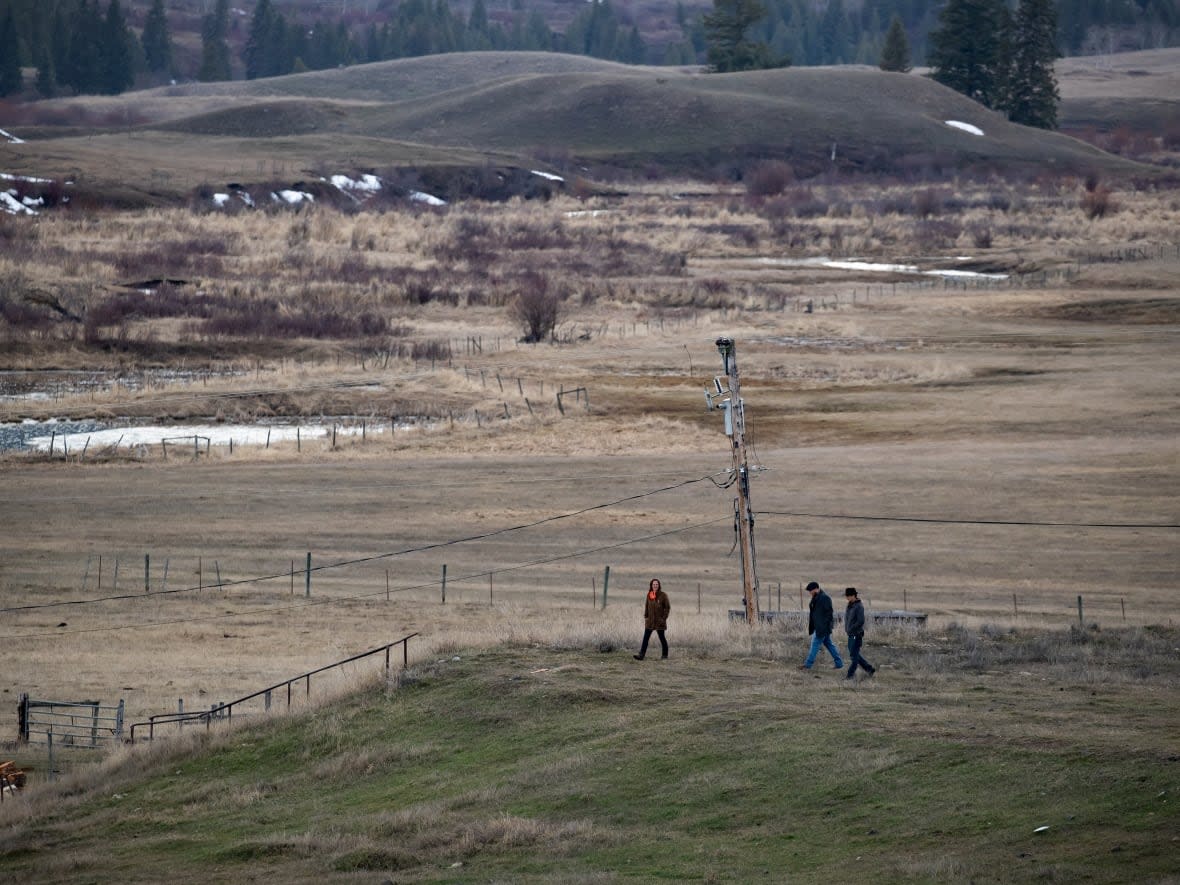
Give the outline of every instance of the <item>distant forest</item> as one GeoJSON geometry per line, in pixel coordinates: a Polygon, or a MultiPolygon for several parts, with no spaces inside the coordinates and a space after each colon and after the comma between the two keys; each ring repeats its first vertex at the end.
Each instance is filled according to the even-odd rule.
{"type": "MultiPolygon", "coordinates": [[[[565,52],[630,63],[692,65],[706,62],[706,43],[701,18],[711,7],[667,0],[661,13],[645,0],[603,0],[561,5],[551,0],[445,0],[341,0],[327,4],[310,0],[219,0],[0,0],[0,95],[30,89],[43,96],[82,93],[114,93],[173,80],[253,78],[447,52],[485,50],[565,52]]],[[[762,0],[768,14],[754,26],[750,35],[796,65],[878,64],[892,17],[903,23],[915,65],[925,64],[929,38],[945,0],[762,0]]],[[[1058,0],[1058,48],[1066,56],[1180,45],[1180,4],[1175,0],[1058,0]]]]}

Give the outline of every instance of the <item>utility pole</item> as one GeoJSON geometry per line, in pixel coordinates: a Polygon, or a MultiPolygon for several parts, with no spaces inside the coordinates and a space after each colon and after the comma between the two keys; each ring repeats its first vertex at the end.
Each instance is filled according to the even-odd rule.
{"type": "Polygon", "coordinates": [[[735,345],[732,339],[721,336],[715,343],[722,358],[727,383],[723,385],[721,377],[714,377],[714,391],[705,390],[707,407],[712,411],[716,402],[724,411],[725,432],[732,442],[733,468],[738,495],[735,504],[735,520],[741,557],[743,596],[747,621],[752,626],[758,622],[758,600],[759,592],[754,553],[753,530],[754,523],[750,500],[749,477],[745,439],[744,405],[741,397],[735,345]]]}

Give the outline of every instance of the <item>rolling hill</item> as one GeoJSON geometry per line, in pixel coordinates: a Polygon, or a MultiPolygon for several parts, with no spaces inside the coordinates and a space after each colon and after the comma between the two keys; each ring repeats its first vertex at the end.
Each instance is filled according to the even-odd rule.
{"type": "Polygon", "coordinates": [[[326,167],[343,172],[411,167],[540,166],[560,174],[607,177],[638,172],[739,180],[754,162],[781,158],[802,178],[826,172],[910,173],[933,171],[1149,174],[1152,169],[1107,154],[1062,134],[1021,127],[926,78],[863,67],[797,68],[719,75],[684,69],[637,67],[554,53],[465,53],[394,61],[264,80],[172,86],[110,98],[82,98],[40,103],[39,114],[54,124],[14,128],[26,143],[0,146],[0,165],[5,171],[48,177],[73,176],[79,185],[100,193],[118,190],[123,204],[170,202],[186,197],[196,186],[230,181],[292,180],[326,167]]]}

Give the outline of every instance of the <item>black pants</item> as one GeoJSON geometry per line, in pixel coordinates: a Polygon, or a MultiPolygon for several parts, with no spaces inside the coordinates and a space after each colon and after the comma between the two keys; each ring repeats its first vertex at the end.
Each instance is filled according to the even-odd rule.
{"type": "MultiPolygon", "coordinates": [[[[651,635],[654,631],[651,629],[645,629],[640,651],[639,652],[640,658],[645,657],[651,635]]],[[[668,657],[668,644],[666,640],[664,630],[657,630],[656,632],[662,647],[662,657],[668,657]]]]}

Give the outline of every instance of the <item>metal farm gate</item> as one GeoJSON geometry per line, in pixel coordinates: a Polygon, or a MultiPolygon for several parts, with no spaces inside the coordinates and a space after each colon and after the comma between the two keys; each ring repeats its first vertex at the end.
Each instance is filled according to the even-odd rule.
{"type": "Polygon", "coordinates": [[[124,702],[121,698],[115,706],[105,706],[99,701],[59,701],[34,699],[22,692],[18,706],[19,740],[23,743],[43,743],[52,748],[74,748],[97,749],[122,741],[124,712],[124,702]]]}

